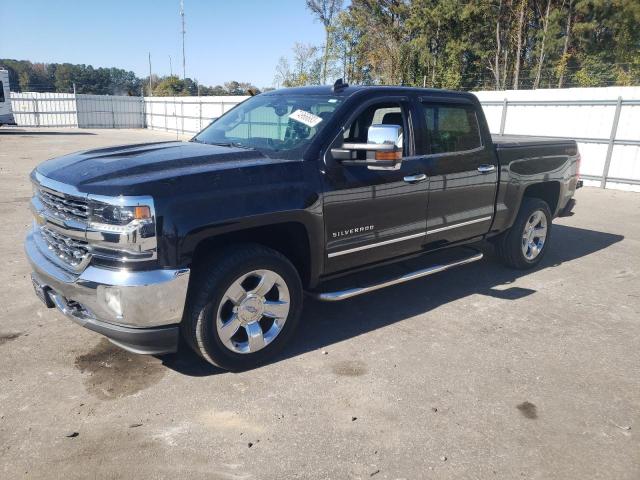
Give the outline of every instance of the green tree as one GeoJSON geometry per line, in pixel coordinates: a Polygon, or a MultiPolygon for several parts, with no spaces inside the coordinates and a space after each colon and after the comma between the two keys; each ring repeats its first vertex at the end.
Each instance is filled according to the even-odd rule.
{"type": "MultiPolygon", "coordinates": [[[[331,28],[332,49],[325,72],[333,71],[353,83],[385,83],[469,89],[533,88],[558,86],[629,85],[640,83],[640,0],[477,0],[469,3],[456,0],[352,0],[347,8],[337,14],[331,28]]],[[[308,83],[299,81],[300,73],[281,60],[277,68],[277,84],[308,83]]]]}

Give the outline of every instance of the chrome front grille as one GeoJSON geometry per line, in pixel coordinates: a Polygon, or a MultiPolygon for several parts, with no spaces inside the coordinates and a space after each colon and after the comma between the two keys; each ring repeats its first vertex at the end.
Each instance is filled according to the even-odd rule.
{"type": "Polygon", "coordinates": [[[45,207],[52,215],[65,219],[71,219],[83,222],[87,222],[89,215],[89,209],[87,201],[84,198],[71,196],[37,187],[37,195],[39,199],[45,207]]]}
{"type": "Polygon", "coordinates": [[[40,233],[48,248],[55,256],[74,269],[78,269],[84,267],[89,260],[90,256],[88,245],[86,241],[77,240],[55,231],[45,226],[40,226],[40,233]]]}

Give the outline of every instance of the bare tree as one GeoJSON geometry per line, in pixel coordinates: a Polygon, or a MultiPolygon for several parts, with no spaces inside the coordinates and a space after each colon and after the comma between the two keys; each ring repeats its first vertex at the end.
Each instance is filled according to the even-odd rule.
{"type": "Polygon", "coordinates": [[[524,25],[525,9],[527,4],[527,0],[521,0],[520,7],[518,27],[517,36],[516,57],[514,69],[514,76],[513,87],[516,91],[519,86],[519,77],[521,61],[522,43],[522,38],[524,25]]]}
{"type": "Polygon", "coordinates": [[[551,0],[547,0],[546,12],[544,17],[543,24],[543,31],[542,35],[540,51],[536,75],[534,82],[533,88],[536,89],[538,88],[540,82],[542,69],[544,61],[545,55],[545,46],[546,38],[549,22],[550,8],[551,4],[551,0]]]}
{"type": "Polygon", "coordinates": [[[562,88],[564,79],[564,76],[568,59],[568,51],[570,40],[571,29],[572,13],[572,8],[573,0],[569,0],[567,19],[565,35],[564,41],[563,54],[561,58],[561,62],[559,76],[558,88],[562,88]]]}
{"type": "Polygon", "coordinates": [[[342,8],[343,0],[306,0],[307,7],[318,18],[325,28],[325,43],[323,63],[322,74],[322,82],[326,84],[327,78],[327,70],[329,57],[329,53],[331,48],[332,31],[334,26],[334,21],[342,8]]]}
{"type": "Polygon", "coordinates": [[[313,66],[314,59],[316,58],[319,48],[313,45],[296,42],[293,48],[293,61],[296,75],[301,76],[309,74],[313,66]]]}
{"type": "Polygon", "coordinates": [[[279,88],[284,86],[288,86],[291,78],[291,72],[289,63],[286,57],[282,56],[279,60],[275,70],[276,70],[274,81],[274,87],[279,88]]]}
{"type": "MultiPolygon", "coordinates": [[[[501,41],[501,31],[500,26],[503,1],[501,0],[499,1],[498,10],[496,16],[496,24],[495,28],[496,42],[495,54],[494,63],[489,62],[489,68],[494,76],[495,82],[495,86],[496,90],[500,90],[501,86],[500,67],[501,41]]],[[[435,76],[435,70],[434,73],[435,76]]]]}

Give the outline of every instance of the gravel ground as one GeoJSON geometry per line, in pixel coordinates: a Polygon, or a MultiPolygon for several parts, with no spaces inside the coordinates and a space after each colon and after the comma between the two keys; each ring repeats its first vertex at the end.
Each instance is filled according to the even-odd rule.
{"type": "Polygon", "coordinates": [[[237,375],[209,368],[187,352],[160,358],[128,354],[55,312],[44,308],[32,291],[21,243],[30,222],[28,173],[41,161],[60,154],[97,146],[175,138],[170,134],[141,130],[48,130],[3,128],[0,132],[0,247],[7,254],[0,276],[0,478],[108,478],[281,479],[285,478],[362,479],[640,479],[640,194],[590,188],[579,190],[575,215],[555,221],[551,246],[539,270],[518,273],[501,266],[488,254],[482,262],[336,304],[306,302],[302,326],[289,349],[270,365],[237,375]]]}

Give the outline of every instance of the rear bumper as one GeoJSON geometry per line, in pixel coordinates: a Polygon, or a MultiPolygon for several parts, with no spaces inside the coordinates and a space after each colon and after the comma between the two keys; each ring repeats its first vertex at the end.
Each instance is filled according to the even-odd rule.
{"type": "Polygon", "coordinates": [[[32,276],[35,284],[43,288],[48,306],[54,306],[76,323],[105,336],[118,345],[133,352],[156,354],[176,351],[178,342],[178,324],[181,320],[186,298],[189,276],[189,269],[139,271],[111,270],[89,266],[80,274],[70,273],[49,259],[37,232],[30,232],[25,241],[25,252],[33,270],[32,276]]]}

